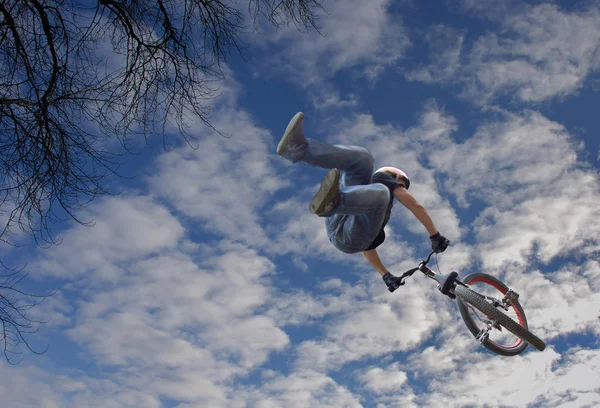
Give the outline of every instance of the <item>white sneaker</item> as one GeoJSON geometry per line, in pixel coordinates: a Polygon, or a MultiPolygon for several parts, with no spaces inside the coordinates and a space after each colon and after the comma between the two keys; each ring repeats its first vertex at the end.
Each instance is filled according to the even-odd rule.
{"type": "Polygon", "coordinates": [[[304,115],[302,112],[298,112],[291,120],[288,125],[277,147],[277,154],[282,156],[291,148],[295,146],[303,144],[306,140],[304,136],[303,121],[304,115]]]}
{"type": "Polygon", "coordinates": [[[324,216],[332,212],[339,203],[339,184],[340,174],[339,170],[334,168],[335,169],[330,169],[323,179],[319,190],[311,201],[309,207],[310,212],[320,216],[324,216]]]}

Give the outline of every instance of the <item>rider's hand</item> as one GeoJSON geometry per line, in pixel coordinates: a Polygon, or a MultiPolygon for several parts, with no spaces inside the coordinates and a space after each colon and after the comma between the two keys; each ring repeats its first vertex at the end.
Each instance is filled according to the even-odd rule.
{"type": "Polygon", "coordinates": [[[382,276],[382,277],[388,288],[389,292],[394,292],[398,287],[402,285],[400,276],[399,278],[393,275],[389,272],[382,276]]]}
{"type": "Polygon", "coordinates": [[[440,253],[445,251],[448,246],[450,242],[450,241],[443,236],[438,232],[437,233],[429,237],[432,242],[432,250],[437,253],[440,253]]]}

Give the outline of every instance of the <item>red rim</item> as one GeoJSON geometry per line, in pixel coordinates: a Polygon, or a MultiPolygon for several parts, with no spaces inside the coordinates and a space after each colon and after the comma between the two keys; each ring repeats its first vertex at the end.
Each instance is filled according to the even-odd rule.
{"type": "MultiPolygon", "coordinates": [[[[502,286],[496,282],[488,279],[484,277],[475,277],[468,282],[464,282],[469,285],[473,283],[482,282],[491,285],[503,294],[506,294],[507,290],[502,286]]],[[[506,350],[510,350],[518,348],[523,342],[522,338],[517,337],[517,341],[513,345],[509,346],[501,345],[488,338],[487,341],[493,344],[498,347],[506,350]]],[[[520,310],[513,305],[512,308],[515,312],[518,318],[520,326],[525,326],[525,320],[520,310]]]]}

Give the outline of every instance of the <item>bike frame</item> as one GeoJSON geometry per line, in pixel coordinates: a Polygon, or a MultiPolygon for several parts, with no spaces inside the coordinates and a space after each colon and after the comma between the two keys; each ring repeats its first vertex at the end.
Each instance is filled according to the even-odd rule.
{"type": "MultiPolygon", "coordinates": [[[[437,273],[431,269],[427,265],[436,251],[432,251],[425,260],[421,261],[418,266],[407,271],[400,277],[398,286],[404,285],[406,278],[410,277],[418,270],[431,279],[437,281],[440,292],[452,299],[457,299],[457,289],[459,285],[468,289],[468,291],[458,290],[460,297],[464,302],[466,298],[466,306],[475,312],[476,318],[483,323],[483,328],[473,322],[473,317],[465,317],[463,309],[461,309],[462,318],[478,341],[494,353],[505,355],[518,355],[526,348],[528,342],[535,342],[534,346],[543,352],[545,346],[544,342],[527,330],[527,324],[521,326],[521,319],[517,322],[498,311],[498,306],[508,312],[508,308],[518,303],[519,295],[508,287],[506,292],[499,289],[505,296],[501,299],[480,294],[470,288],[471,287],[458,279],[458,273],[454,271],[447,274],[437,273]],[[519,343],[506,349],[496,345],[492,346],[495,342],[486,343],[493,328],[502,331],[502,326],[520,339],[519,343]],[[513,350],[515,346],[519,346],[515,352],[513,350]],[[474,294],[481,299],[473,298],[474,294]],[[525,343],[525,347],[520,346],[525,343]],[[492,307],[491,311],[488,306],[492,307]]],[[[459,308],[464,304],[459,302],[459,308]]]]}
{"type": "MultiPolygon", "coordinates": [[[[441,293],[455,300],[454,288],[458,285],[461,285],[465,287],[470,287],[458,279],[458,272],[452,272],[448,274],[443,274],[437,273],[428,267],[427,267],[432,255],[436,252],[432,251],[425,260],[421,261],[418,266],[407,271],[401,276],[400,285],[405,285],[405,279],[413,275],[418,270],[420,271],[428,277],[438,282],[438,288],[441,293]]],[[[514,303],[518,302],[519,295],[515,292],[509,289],[502,300],[482,295],[476,292],[480,297],[490,301],[496,307],[502,307],[505,311],[514,303]]]]}
{"type": "Polygon", "coordinates": [[[428,267],[426,267],[435,251],[432,251],[425,260],[421,261],[418,266],[405,272],[401,277],[400,285],[405,285],[404,279],[411,276],[418,270],[420,271],[428,277],[438,282],[438,288],[442,294],[446,295],[452,299],[456,298],[453,288],[458,284],[466,287],[467,286],[458,279],[458,272],[452,272],[448,274],[443,274],[437,273],[428,267]]]}

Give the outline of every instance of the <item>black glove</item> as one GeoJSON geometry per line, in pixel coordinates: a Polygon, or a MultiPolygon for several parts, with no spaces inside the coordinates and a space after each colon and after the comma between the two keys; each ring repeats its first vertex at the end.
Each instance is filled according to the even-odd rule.
{"type": "Polygon", "coordinates": [[[382,276],[382,278],[386,284],[390,292],[394,292],[397,288],[401,286],[401,278],[393,275],[389,272],[386,273],[386,274],[382,276]]]}
{"type": "Polygon", "coordinates": [[[429,237],[432,242],[432,250],[437,253],[440,253],[445,251],[448,246],[450,242],[450,241],[443,236],[438,232],[437,233],[429,237]]]}

